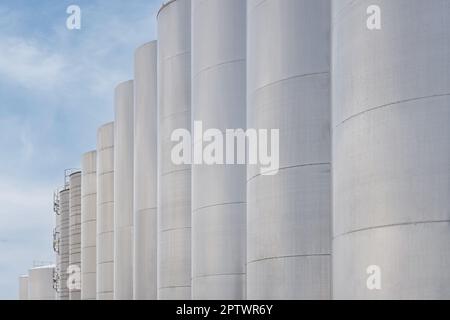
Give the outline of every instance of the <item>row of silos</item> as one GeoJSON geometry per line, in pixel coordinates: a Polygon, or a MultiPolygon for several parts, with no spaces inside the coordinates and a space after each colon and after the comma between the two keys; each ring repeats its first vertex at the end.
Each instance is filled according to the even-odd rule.
{"type": "Polygon", "coordinates": [[[57,293],[55,290],[55,281],[56,265],[48,265],[46,266],[41,266],[32,268],[29,270],[27,275],[23,275],[19,277],[19,300],[57,300],[57,293]]]}
{"type": "MultiPolygon", "coordinates": [[[[383,9],[383,29],[374,31],[367,28],[365,20],[371,1],[291,0],[173,0],[163,5],[158,14],[158,41],[139,47],[135,57],[135,79],[116,87],[115,123],[100,128],[98,136],[97,193],[97,299],[283,299],[448,298],[449,277],[444,271],[450,264],[448,253],[450,156],[449,107],[450,85],[448,32],[450,5],[444,0],[426,4],[418,0],[377,1],[383,9]],[[202,121],[203,130],[212,129],[210,139],[227,129],[279,129],[279,170],[262,174],[261,165],[208,165],[200,163],[175,165],[172,160],[172,133],[177,129],[193,130],[195,121],[202,121]],[[366,285],[370,266],[378,266],[382,277],[382,288],[373,291],[366,285]]],[[[203,149],[204,140],[191,140],[193,149],[203,149]]]]}

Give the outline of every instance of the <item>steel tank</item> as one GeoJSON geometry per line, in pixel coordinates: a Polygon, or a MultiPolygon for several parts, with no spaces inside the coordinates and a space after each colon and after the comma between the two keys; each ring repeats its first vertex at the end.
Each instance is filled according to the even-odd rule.
{"type": "Polygon", "coordinates": [[[67,272],[69,267],[70,247],[70,209],[69,205],[70,199],[70,195],[69,186],[65,186],[59,193],[59,212],[61,224],[60,229],[59,256],[60,254],[60,268],[58,272],[58,300],[69,300],[69,291],[67,285],[68,276],[67,272]]]}
{"type": "Polygon", "coordinates": [[[115,126],[114,139],[115,143],[114,154],[114,170],[115,174],[114,187],[114,198],[115,202],[114,213],[114,299],[119,300],[133,300],[133,246],[134,232],[133,221],[133,156],[134,134],[133,128],[134,118],[133,114],[134,104],[134,86],[133,81],[128,81],[120,84],[116,87],[115,94],[115,126]]]}
{"type": "MultiPolygon", "coordinates": [[[[246,164],[229,164],[223,165],[193,164],[192,169],[192,298],[197,300],[214,299],[245,299],[246,239],[246,164]]],[[[192,121],[202,121],[203,130],[218,129],[225,135],[227,129],[246,129],[246,1],[238,0],[192,0],[192,121]]],[[[193,139],[194,149],[203,150],[204,144],[202,139],[193,139]]]]}
{"type": "Polygon", "coordinates": [[[331,295],[331,182],[330,83],[330,0],[248,0],[247,5],[248,35],[247,70],[248,100],[247,127],[254,129],[279,129],[279,170],[274,170],[271,175],[262,175],[260,166],[249,165],[248,169],[247,198],[247,295],[248,299],[329,299],[331,295]]]}
{"type": "Polygon", "coordinates": [[[81,300],[81,171],[73,172],[69,177],[70,184],[69,197],[70,219],[69,257],[69,267],[70,271],[69,276],[72,280],[69,289],[69,300],[81,300]]]}
{"type": "Polygon", "coordinates": [[[19,277],[19,300],[28,300],[28,275],[23,275],[19,277]]]}
{"type": "Polygon", "coordinates": [[[381,30],[370,30],[366,22],[373,23],[373,1],[335,1],[333,8],[333,93],[333,221],[333,294],[335,299],[450,299],[450,275],[447,271],[450,266],[450,206],[448,198],[450,191],[450,41],[450,2],[445,0],[424,1],[416,0],[375,1],[381,11],[381,30]]]}
{"type": "Polygon", "coordinates": [[[175,129],[185,129],[190,131],[191,113],[191,57],[190,53],[191,41],[191,0],[176,0],[165,3],[158,14],[158,111],[159,133],[158,204],[158,299],[191,299],[191,168],[190,164],[182,165],[175,165],[171,158],[171,152],[176,143],[171,141],[171,135],[175,129]]]}
{"type": "Polygon", "coordinates": [[[99,127],[97,135],[97,256],[97,268],[96,273],[97,283],[96,287],[97,293],[97,300],[112,300],[114,296],[114,123],[112,122],[99,127]]]}
{"type": "Polygon", "coordinates": [[[53,287],[53,280],[55,269],[55,265],[45,266],[33,268],[29,270],[28,279],[28,300],[55,300],[56,296],[55,291],[53,287]]]}
{"type": "Polygon", "coordinates": [[[136,50],[135,57],[135,94],[134,117],[134,225],[135,229],[134,236],[134,276],[133,287],[135,300],[157,300],[157,294],[157,172],[157,122],[157,42],[153,41],[145,44],[136,50]]]}
{"type": "Polygon", "coordinates": [[[97,215],[97,151],[91,151],[83,155],[81,161],[82,165],[81,196],[81,300],[96,300],[96,261],[97,215]]]}

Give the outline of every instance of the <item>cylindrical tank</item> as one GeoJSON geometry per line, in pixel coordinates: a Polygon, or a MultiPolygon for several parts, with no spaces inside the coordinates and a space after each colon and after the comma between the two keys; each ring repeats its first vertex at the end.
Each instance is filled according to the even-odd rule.
{"type": "Polygon", "coordinates": [[[119,300],[133,300],[133,219],[133,155],[134,133],[133,129],[134,117],[134,88],[133,81],[128,81],[120,84],[116,87],[115,94],[115,131],[114,139],[115,143],[114,154],[114,170],[115,174],[114,187],[114,197],[115,201],[114,214],[114,299],[119,300]]]}
{"type": "Polygon", "coordinates": [[[59,211],[61,224],[60,231],[60,242],[59,246],[60,262],[59,277],[58,296],[58,300],[69,300],[69,291],[67,285],[68,276],[67,272],[69,267],[70,245],[69,246],[70,235],[70,212],[69,201],[70,197],[69,186],[67,186],[59,192],[59,211]]]}
{"type": "Polygon", "coordinates": [[[157,42],[153,41],[142,46],[135,53],[135,92],[134,127],[134,244],[134,300],[157,300],[157,294],[157,132],[157,42]]]}
{"type": "Polygon", "coordinates": [[[19,300],[28,300],[28,275],[23,275],[19,277],[19,300]]]}
{"type": "Polygon", "coordinates": [[[379,8],[373,7],[373,0],[335,1],[333,8],[333,93],[333,222],[333,294],[335,299],[450,299],[450,202],[450,17],[450,2],[446,0],[421,1],[417,0],[376,1],[379,8]],[[376,18],[381,9],[381,30],[370,30],[376,18]]]}
{"type": "Polygon", "coordinates": [[[69,200],[70,214],[70,228],[69,251],[69,277],[71,277],[71,284],[69,288],[69,294],[70,300],[81,300],[81,172],[79,171],[71,174],[69,178],[70,184],[70,196],[69,200]]]}
{"type": "Polygon", "coordinates": [[[167,2],[158,13],[158,81],[159,141],[158,204],[158,299],[191,299],[191,168],[190,164],[182,165],[175,165],[171,158],[171,152],[176,143],[171,141],[171,135],[175,129],[185,129],[190,131],[191,115],[191,57],[190,53],[191,41],[191,0],[176,0],[167,2]]]}
{"type": "Polygon", "coordinates": [[[96,300],[96,247],[97,227],[96,228],[97,215],[97,151],[91,151],[83,155],[81,160],[82,166],[81,206],[81,300],[96,300]]]}
{"type": "Polygon", "coordinates": [[[51,266],[45,266],[33,268],[29,270],[28,279],[28,296],[29,300],[55,300],[56,296],[55,291],[53,287],[53,279],[55,268],[54,264],[51,266]]]}
{"type": "Polygon", "coordinates": [[[279,129],[279,171],[261,172],[261,166],[253,165],[248,167],[247,200],[247,242],[247,295],[248,299],[329,299],[331,295],[331,211],[331,203],[330,64],[330,0],[248,0],[248,29],[247,76],[248,100],[247,127],[254,129],[279,129]]]}
{"type": "Polygon", "coordinates": [[[114,123],[112,122],[99,127],[97,138],[97,258],[97,268],[96,272],[97,280],[97,300],[112,300],[114,289],[114,123]]]}
{"type": "MultiPolygon", "coordinates": [[[[216,299],[245,299],[246,233],[246,166],[242,164],[213,165],[197,164],[192,167],[192,296],[194,300],[216,299]]],[[[192,121],[202,121],[203,130],[218,129],[225,135],[226,129],[246,129],[246,1],[238,0],[192,0],[192,121]]],[[[193,141],[195,148],[203,144],[202,140],[193,141]]]]}

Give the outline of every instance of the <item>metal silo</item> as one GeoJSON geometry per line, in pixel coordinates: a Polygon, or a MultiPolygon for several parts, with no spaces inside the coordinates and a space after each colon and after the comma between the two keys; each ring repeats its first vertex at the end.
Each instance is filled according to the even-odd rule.
{"type": "Polygon", "coordinates": [[[70,227],[69,250],[69,267],[70,271],[68,276],[72,279],[71,284],[69,287],[69,296],[70,300],[80,300],[81,298],[81,244],[81,171],[73,172],[69,177],[70,184],[69,191],[70,195],[69,199],[70,217],[70,227]]]}
{"type": "Polygon", "coordinates": [[[134,103],[134,88],[133,81],[128,81],[120,84],[116,87],[115,94],[115,126],[114,139],[115,143],[114,154],[114,170],[115,174],[114,187],[114,197],[115,201],[114,214],[114,299],[119,300],[133,300],[133,219],[133,154],[134,136],[133,125],[134,119],[133,115],[134,103]]]}
{"type": "Polygon", "coordinates": [[[247,266],[247,299],[329,299],[331,288],[331,236],[331,192],[330,75],[330,0],[248,0],[248,29],[247,76],[248,100],[247,127],[257,129],[279,129],[279,171],[273,175],[261,175],[260,166],[249,166],[247,190],[247,237],[248,241],[247,266]]]}
{"type": "Polygon", "coordinates": [[[333,245],[333,293],[335,299],[450,299],[450,219],[450,169],[450,2],[446,0],[423,1],[419,0],[373,1],[362,0],[358,1],[335,1],[333,5],[333,191],[334,236],[333,245]],[[381,30],[371,28],[379,8],[381,11],[381,30]],[[374,2],[380,8],[373,7],[374,2]]]}
{"type": "Polygon", "coordinates": [[[19,300],[28,300],[28,275],[23,275],[19,277],[19,300]]]}
{"type": "Polygon", "coordinates": [[[177,0],[166,3],[158,14],[158,97],[159,139],[158,208],[158,299],[191,299],[191,165],[175,165],[171,159],[171,152],[176,143],[171,142],[171,136],[174,130],[183,128],[190,131],[191,113],[191,87],[190,82],[191,74],[190,70],[191,66],[190,50],[191,42],[190,32],[191,28],[191,0],[177,0]]]}
{"type": "Polygon", "coordinates": [[[55,270],[55,266],[54,265],[50,266],[45,266],[33,268],[29,270],[28,279],[28,300],[55,300],[56,296],[55,291],[53,287],[53,278],[55,270]]]}
{"type": "Polygon", "coordinates": [[[84,154],[81,161],[82,165],[81,206],[81,300],[96,300],[96,245],[97,229],[96,225],[97,217],[97,151],[92,151],[84,154]]]}
{"type": "MultiPolygon", "coordinates": [[[[197,300],[212,299],[245,299],[246,231],[246,165],[196,164],[192,168],[192,298],[197,300]]],[[[192,121],[202,121],[203,130],[218,129],[225,135],[226,129],[246,129],[246,1],[238,0],[192,0],[192,121]]],[[[193,141],[194,148],[203,141],[193,141]]]]}
{"type": "Polygon", "coordinates": [[[67,273],[69,265],[69,258],[70,254],[69,250],[70,246],[69,244],[70,236],[70,212],[69,201],[70,197],[69,186],[65,186],[64,189],[59,192],[59,209],[58,209],[61,221],[60,234],[59,252],[60,258],[60,267],[58,275],[58,300],[69,300],[69,291],[67,285],[68,275],[67,273]]]}
{"type": "Polygon", "coordinates": [[[96,272],[97,280],[97,300],[112,300],[114,296],[114,200],[114,123],[112,122],[99,127],[97,138],[97,258],[97,268],[96,272]]]}
{"type": "Polygon", "coordinates": [[[155,300],[157,296],[157,132],[157,42],[153,41],[142,46],[135,52],[135,96],[134,119],[134,225],[135,229],[134,236],[134,279],[133,283],[134,299],[139,300],[155,300]]]}

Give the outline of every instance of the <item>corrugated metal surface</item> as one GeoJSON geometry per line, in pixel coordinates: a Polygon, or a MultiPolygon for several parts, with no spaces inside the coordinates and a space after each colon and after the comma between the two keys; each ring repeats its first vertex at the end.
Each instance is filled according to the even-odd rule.
{"type": "Polygon", "coordinates": [[[329,299],[331,291],[331,250],[330,227],[331,186],[330,87],[330,0],[249,0],[248,5],[248,51],[247,55],[248,89],[248,128],[280,130],[280,171],[274,176],[261,176],[259,166],[249,166],[248,173],[247,199],[248,203],[247,291],[249,299],[329,299]]]}
{"type": "Polygon", "coordinates": [[[159,143],[159,165],[158,182],[159,186],[158,229],[158,299],[190,299],[191,295],[191,165],[177,166],[171,162],[171,150],[175,144],[170,141],[172,133],[175,129],[184,128],[190,131],[191,111],[191,60],[190,55],[191,39],[190,35],[191,25],[191,0],[176,0],[163,8],[158,14],[158,77],[159,143]]]}
{"type": "MultiPolygon", "coordinates": [[[[203,164],[192,166],[192,271],[193,275],[192,286],[192,299],[245,299],[246,231],[246,165],[211,165],[203,164]]],[[[246,129],[246,2],[241,0],[193,0],[192,8],[192,120],[202,121],[203,130],[218,129],[225,133],[226,129],[246,129]]],[[[196,146],[203,143],[201,140],[193,141],[196,146]]]]}
{"type": "Polygon", "coordinates": [[[333,130],[334,234],[333,257],[334,299],[450,299],[450,275],[447,271],[450,266],[450,213],[449,209],[450,179],[450,41],[450,2],[446,0],[421,1],[417,0],[375,1],[335,1],[333,11],[333,130]],[[366,27],[367,8],[374,3],[381,8],[381,30],[371,31],[366,27]],[[377,266],[381,272],[381,290],[368,290],[368,266],[377,266]]]}
{"type": "Polygon", "coordinates": [[[112,122],[99,127],[97,138],[97,300],[112,300],[114,289],[114,123],[112,122]]]}
{"type": "Polygon", "coordinates": [[[115,173],[114,192],[115,205],[114,210],[114,299],[121,300],[129,300],[133,299],[133,241],[134,237],[133,216],[133,147],[134,141],[133,136],[134,132],[133,127],[134,118],[133,114],[134,104],[134,88],[133,81],[128,81],[118,85],[115,92],[115,127],[114,169],[115,173]]]}
{"type": "Polygon", "coordinates": [[[134,225],[135,229],[134,238],[134,300],[155,300],[157,296],[157,132],[157,42],[153,41],[142,46],[135,53],[135,77],[134,152],[134,225]]]}
{"type": "Polygon", "coordinates": [[[96,300],[96,247],[97,229],[96,225],[97,217],[97,151],[91,151],[83,155],[82,160],[82,177],[81,200],[81,300],[96,300]]]}

